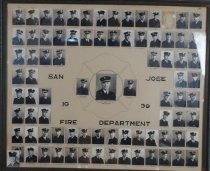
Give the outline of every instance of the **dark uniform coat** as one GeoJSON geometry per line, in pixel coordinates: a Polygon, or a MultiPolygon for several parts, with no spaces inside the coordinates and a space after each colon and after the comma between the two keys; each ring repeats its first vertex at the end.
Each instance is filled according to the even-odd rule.
{"type": "Polygon", "coordinates": [[[91,142],[91,137],[90,136],[86,136],[85,139],[82,135],[80,138],[79,136],[79,144],[90,144],[91,142]]]}
{"type": "Polygon", "coordinates": [[[64,26],[65,24],[65,20],[62,18],[57,18],[59,17],[55,18],[54,23],[55,26],[64,26]]]}
{"type": "Polygon", "coordinates": [[[82,156],[80,157],[79,158],[79,163],[90,163],[90,161],[89,157],[86,157],[82,156]]]}
{"type": "Polygon", "coordinates": [[[147,21],[143,20],[145,21],[143,21],[139,19],[139,20],[136,21],[136,27],[147,27],[147,21]]]}
{"type": "Polygon", "coordinates": [[[39,143],[50,143],[50,139],[48,137],[44,138],[45,137],[40,137],[39,139],[39,143]]]}
{"type": "Polygon", "coordinates": [[[46,39],[46,40],[42,38],[40,38],[40,45],[51,45],[52,44],[50,39],[46,39]]]}
{"type": "Polygon", "coordinates": [[[192,23],[191,21],[190,27],[194,29],[201,29],[202,27],[202,22],[200,21],[197,22],[193,21],[192,23]]]}
{"type": "Polygon", "coordinates": [[[187,86],[187,82],[184,80],[180,81],[177,81],[176,83],[176,87],[182,88],[186,88],[187,86]]]}
{"type": "Polygon", "coordinates": [[[53,65],[65,65],[65,60],[62,56],[62,58],[60,58],[57,57],[53,59],[53,65]]]}
{"type": "Polygon", "coordinates": [[[18,58],[14,59],[13,64],[16,65],[24,65],[24,58],[22,57],[20,58],[16,59],[18,58]]]}
{"type": "Polygon", "coordinates": [[[131,163],[131,159],[127,157],[124,159],[122,158],[124,157],[120,157],[119,160],[119,164],[130,164],[131,163]]]}
{"type": "Polygon", "coordinates": [[[65,45],[65,41],[61,40],[63,39],[57,39],[59,38],[55,37],[53,39],[53,45],[58,46],[64,46],[65,45]]]}
{"type": "Polygon", "coordinates": [[[114,18],[115,17],[112,17],[108,19],[108,26],[115,27],[119,27],[120,25],[120,24],[119,20],[114,18]]]}
{"type": "Polygon", "coordinates": [[[169,101],[166,102],[163,98],[163,100],[161,100],[160,106],[165,107],[171,107],[171,105],[169,101]]]}
{"type": "Polygon", "coordinates": [[[175,102],[175,106],[178,107],[186,107],[186,101],[182,99],[183,100],[176,100],[175,102]]]}
{"type": "Polygon", "coordinates": [[[68,155],[68,156],[65,157],[65,163],[77,163],[77,158],[73,157],[73,158],[68,155]]]}
{"type": "Polygon", "coordinates": [[[124,39],[121,44],[122,47],[130,47],[131,46],[131,42],[127,40],[124,39]]]}
{"type": "Polygon", "coordinates": [[[181,61],[176,61],[175,64],[175,68],[187,68],[187,62],[186,61],[180,62],[181,61]]]}
{"type": "Polygon", "coordinates": [[[156,146],[156,143],[154,139],[152,139],[148,138],[147,140],[146,138],[146,146],[156,146]]]}
{"type": "Polygon", "coordinates": [[[162,42],[162,47],[165,48],[174,48],[174,41],[167,42],[169,41],[166,40],[162,42]]]}
{"type": "Polygon", "coordinates": [[[156,21],[153,17],[153,19],[150,19],[149,22],[149,27],[159,28],[160,26],[160,20],[156,19],[156,21]]]}
{"type": "Polygon", "coordinates": [[[154,156],[154,158],[149,157],[147,158],[146,159],[146,165],[157,165],[157,160],[154,156]]]}
{"type": "Polygon", "coordinates": [[[48,98],[41,97],[39,100],[39,104],[51,104],[51,98],[48,97],[48,98]]]}
{"type": "Polygon", "coordinates": [[[14,98],[13,104],[24,104],[24,98],[22,97],[18,98],[14,98]]]}
{"type": "Polygon", "coordinates": [[[135,89],[131,88],[133,89],[129,89],[127,86],[125,89],[124,87],[124,96],[136,96],[136,92],[135,89]]]}
{"type": "Polygon", "coordinates": [[[168,121],[166,121],[162,119],[160,121],[160,126],[169,126],[168,121]]]}
{"type": "Polygon", "coordinates": [[[92,163],[101,164],[105,163],[104,162],[102,158],[99,158],[95,156],[93,157],[92,158],[92,163]]]}
{"type": "Polygon", "coordinates": [[[36,78],[32,78],[28,77],[27,79],[26,77],[26,84],[37,84],[37,82],[36,78]]]}
{"type": "Polygon", "coordinates": [[[162,158],[160,158],[159,161],[159,165],[164,166],[169,166],[170,164],[168,159],[165,159],[165,160],[162,158]]]}
{"type": "Polygon", "coordinates": [[[52,143],[64,143],[64,136],[62,135],[58,136],[60,137],[54,136],[52,139],[52,143]]]}
{"type": "Polygon", "coordinates": [[[114,92],[110,91],[109,92],[108,94],[104,93],[103,89],[101,89],[97,91],[96,94],[96,100],[116,100],[116,96],[114,92]]]}
{"type": "Polygon", "coordinates": [[[185,145],[185,140],[184,139],[180,139],[180,141],[176,140],[173,144],[173,146],[178,147],[184,147],[185,145]]]}
{"type": "Polygon", "coordinates": [[[25,143],[37,143],[37,142],[36,138],[32,136],[31,138],[28,136],[26,136],[25,139],[25,143]]]}
{"type": "Polygon", "coordinates": [[[35,117],[30,118],[29,116],[25,119],[25,123],[28,124],[36,124],[37,122],[35,117]]]}
{"type": "Polygon", "coordinates": [[[194,41],[190,41],[189,44],[189,49],[197,49],[197,45],[194,41]]]}
{"type": "Polygon", "coordinates": [[[92,22],[90,20],[86,20],[84,17],[81,21],[81,26],[92,26],[92,22]]]}
{"type": "Polygon", "coordinates": [[[166,140],[162,138],[159,140],[159,146],[163,146],[161,147],[166,146],[168,146],[166,147],[171,146],[171,142],[170,141],[166,139],[166,140]]]}
{"type": "Polygon", "coordinates": [[[141,138],[140,140],[136,138],[133,138],[132,143],[132,145],[139,145],[143,146],[144,144],[144,139],[141,138]]]}
{"type": "Polygon", "coordinates": [[[88,88],[79,87],[78,89],[77,87],[77,95],[88,95],[88,88]]]}
{"type": "Polygon", "coordinates": [[[25,102],[27,104],[36,104],[35,99],[32,97],[28,97],[30,96],[26,97],[25,102]]]}
{"type": "Polygon", "coordinates": [[[96,38],[94,40],[94,46],[106,46],[106,43],[104,39],[100,39],[96,38]]]}
{"type": "Polygon", "coordinates": [[[196,100],[194,101],[189,100],[187,103],[187,105],[188,107],[199,108],[199,101],[196,100]]]}
{"type": "Polygon", "coordinates": [[[64,161],[64,157],[62,156],[60,157],[53,157],[52,162],[53,163],[63,163],[64,161]]]}
{"type": "Polygon", "coordinates": [[[108,46],[119,46],[120,45],[118,40],[116,40],[108,39],[108,46]]]}
{"type": "Polygon", "coordinates": [[[187,147],[198,147],[199,146],[199,142],[197,141],[195,141],[189,140],[186,144],[187,147]]]}
{"type": "Polygon", "coordinates": [[[39,119],[39,124],[49,124],[49,119],[45,117],[45,119],[42,115],[39,119]]]}
{"type": "Polygon", "coordinates": [[[150,68],[151,67],[160,67],[159,61],[151,59],[150,59],[148,64],[150,68]]]}
{"type": "Polygon", "coordinates": [[[26,19],[26,25],[39,25],[39,21],[37,17],[33,17],[35,18],[33,19],[30,18],[26,19]]]}
{"type": "Polygon", "coordinates": [[[24,84],[24,81],[22,77],[16,76],[12,79],[12,84],[24,84]]]}
{"type": "Polygon", "coordinates": [[[120,144],[123,145],[131,145],[131,138],[128,137],[125,139],[122,138],[120,144]]]}
{"type": "Polygon", "coordinates": [[[140,157],[136,158],[138,157],[133,157],[132,160],[132,165],[144,165],[144,158],[140,157]]]}
{"type": "Polygon", "coordinates": [[[20,135],[18,138],[15,134],[13,137],[12,135],[12,143],[23,143],[23,139],[20,135]]]}
{"type": "Polygon", "coordinates": [[[33,155],[30,157],[29,155],[26,159],[26,163],[36,163],[37,161],[37,156],[33,155]]]}
{"type": "Polygon", "coordinates": [[[76,38],[72,38],[70,36],[67,40],[67,46],[78,46],[79,42],[78,44],[78,39],[76,38]]]}
{"type": "Polygon", "coordinates": [[[29,38],[27,41],[27,45],[38,45],[38,38],[34,38],[34,39],[29,38]]]}
{"type": "Polygon", "coordinates": [[[150,43],[150,47],[160,47],[161,46],[161,42],[158,38],[156,41],[151,41],[150,43]]]}
{"type": "Polygon", "coordinates": [[[117,159],[115,158],[111,158],[113,159],[108,159],[106,163],[107,164],[117,164],[117,159]]]}
{"type": "Polygon", "coordinates": [[[96,26],[106,26],[107,24],[107,20],[105,19],[101,19],[103,20],[97,20],[96,26]]]}
{"type": "Polygon", "coordinates": [[[198,161],[196,160],[188,159],[186,163],[187,166],[198,166],[198,161]]]}
{"type": "Polygon", "coordinates": [[[145,39],[141,40],[143,41],[138,40],[136,41],[136,45],[134,46],[139,47],[147,47],[147,40],[145,39]]]}
{"type": "Polygon", "coordinates": [[[134,26],[134,22],[132,20],[126,21],[128,20],[124,19],[122,21],[122,27],[133,27],[134,26]]]}
{"type": "Polygon", "coordinates": [[[12,123],[23,123],[23,119],[20,117],[14,116],[12,119],[12,123]]]}
{"type": "Polygon", "coordinates": [[[176,119],[174,120],[173,121],[173,126],[176,127],[185,127],[185,121],[184,120],[180,120],[180,121],[176,119]]]}
{"type": "Polygon", "coordinates": [[[186,44],[184,43],[186,42],[182,42],[178,41],[176,43],[176,48],[187,48],[186,44]]]}
{"type": "Polygon", "coordinates": [[[24,45],[23,39],[22,38],[14,37],[12,40],[12,44],[15,45],[24,45]]]}
{"type": "Polygon", "coordinates": [[[190,68],[200,68],[200,62],[195,63],[191,61],[190,60],[189,67],[190,68]]]}
{"type": "Polygon", "coordinates": [[[183,22],[180,20],[179,19],[176,23],[176,27],[180,29],[180,28],[184,29],[188,28],[187,23],[185,21],[183,22]]]}
{"type": "Polygon", "coordinates": [[[47,18],[43,17],[42,19],[41,17],[40,24],[41,25],[52,25],[52,19],[51,18],[47,18]]]}
{"type": "Polygon", "coordinates": [[[104,144],[104,138],[103,137],[97,138],[96,136],[92,138],[92,144],[104,144]]]}
{"type": "Polygon", "coordinates": [[[19,18],[15,17],[13,20],[13,25],[25,25],[25,22],[23,18],[19,18]]]}
{"type": "Polygon", "coordinates": [[[180,158],[182,159],[177,160],[179,159],[174,159],[172,163],[173,166],[184,166],[184,159],[180,158]]]}
{"type": "Polygon", "coordinates": [[[75,144],[77,143],[77,139],[79,139],[75,136],[73,137],[69,137],[68,139],[68,143],[75,144]]]}
{"type": "Polygon", "coordinates": [[[29,58],[27,62],[28,65],[38,65],[38,58],[36,57],[33,59],[29,58]]]}
{"type": "Polygon", "coordinates": [[[71,19],[73,18],[69,18],[67,22],[67,26],[79,26],[79,19],[75,17],[76,18],[71,19]]]}
{"type": "Polygon", "coordinates": [[[162,60],[161,63],[162,67],[168,68],[172,68],[172,64],[170,60],[167,61],[167,62],[164,60],[162,60]]]}
{"type": "Polygon", "coordinates": [[[109,139],[108,144],[116,144],[114,145],[118,144],[118,139],[115,137],[111,139],[109,139]]]}
{"type": "Polygon", "coordinates": [[[49,58],[41,57],[40,60],[40,65],[51,65],[51,59],[49,58]]]}
{"type": "Polygon", "coordinates": [[[191,120],[190,122],[189,120],[188,126],[191,127],[199,127],[199,121],[197,120],[191,120]]]}
{"type": "Polygon", "coordinates": [[[92,46],[93,41],[90,39],[87,40],[85,38],[81,39],[81,43],[80,41],[81,46],[92,46]]]}
{"type": "Polygon", "coordinates": [[[50,163],[50,157],[47,155],[48,156],[44,157],[43,156],[39,159],[39,163],[50,163]]]}

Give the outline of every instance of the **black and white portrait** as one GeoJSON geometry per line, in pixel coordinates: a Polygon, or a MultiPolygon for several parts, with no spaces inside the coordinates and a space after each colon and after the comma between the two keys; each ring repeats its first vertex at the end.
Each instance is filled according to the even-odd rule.
{"type": "Polygon", "coordinates": [[[26,21],[25,20],[25,10],[21,9],[14,9],[13,11],[13,15],[12,19],[13,17],[12,21],[13,25],[25,25],[26,21]]]}
{"type": "Polygon", "coordinates": [[[52,142],[51,141],[51,129],[44,127],[43,128],[39,127],[39,133],[38,131],[39,136],[38,141],[40,143],[44,143],[44,144],[52,142]]]}
{"type": "Polygon", "coordinates": [[[124,82],[124,91],[123,95],[126,96],[136,96],[136,85],[137,87],[136,83],[137,83],[135,79],[131,79],[127,80],[127,78],[124,82]]]}
{"type": "Polygon", "coordinates": [[[77,80],[77,87],[76,94],[79,95],[88,95],[89,93],[89,80],[85,78],[80,78],[78,79],[77,80]]]}

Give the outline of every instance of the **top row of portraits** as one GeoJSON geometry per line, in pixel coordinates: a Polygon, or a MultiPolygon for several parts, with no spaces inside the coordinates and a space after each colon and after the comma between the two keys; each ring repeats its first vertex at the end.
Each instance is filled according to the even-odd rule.
{"type": "MultiPolygon", "coordinates": [[[[36,9],[13,9],[13,25],[46,25],[63,26],[67,25],[68,26],[98,26],[107,27],[105,26],[114,27],[143,27],[160,28],[163,16],[164,15],[168,15],[157,11],[144,11],[140,10],[134,11],[127,11],[105,10],[87,10],[89,9],[82,10],[78,10],[72,9],[68,10],[58,9],[54,10],[44,9],[40,10],[36,9]]],[[[189,28],[194,29],[202,29],[202,14],[199,12],[174,12],[171,19],[176,19],[176,29],[187,29],[189,28]]]]}

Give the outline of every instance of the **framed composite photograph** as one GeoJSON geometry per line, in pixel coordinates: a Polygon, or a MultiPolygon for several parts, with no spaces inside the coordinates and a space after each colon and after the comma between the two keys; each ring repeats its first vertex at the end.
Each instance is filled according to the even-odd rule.
{"type": "Polygon", "coordinates": [[[147,4],[87,3],[55,4],[43,3],[7,3],[6,7],[5,44],[5,99],[4,111],[5,117],[4,149],[5,157],[5,169],[18,168],[23,170],[28,169],[70,169],[139,170],[204,171],[207,167],[207,138],[208,100],[208,72],[209,62],[207,58],[209,44],[207,40],[209,34],[207,21],[208,17],[208,5],[182,5],[173,3],[173,6],[166,4],[161,5],[147,4]]]}

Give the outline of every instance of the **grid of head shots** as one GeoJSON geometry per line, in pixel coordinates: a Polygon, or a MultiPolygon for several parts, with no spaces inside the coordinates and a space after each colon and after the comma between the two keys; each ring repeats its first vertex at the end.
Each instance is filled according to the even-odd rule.
{"type": "MultiPolygon", "coordinates": [[[[202,136],[201,128],[203,89],[203,82],[202,64],[199,49],[203,48],[203,40],[201,35],[205,35],[205,13],[197,8],[188,10],[184,8],[177,11],[174,7],[172,14],[161,8],[151,10],[133,7],[126,10],[118,8],[99,6],[95,8],[79,6],[60,7],[43,5],[38,8],[12,7],[10,17],[9,27],[12,32],[9,38],[11,43],[8,50],[12,55],[8,57],[12,68],[10,83],[11,116],[8,122],[11,132],[8,138],[11,143],[7,150],[7,167],[28,167],[47,167],[40,163],[50,163],[52,167],[92,168],[108,167],[112,165],[113,170],[119,166],[127,166],[123,169],[148,169],[159,167],[165,169],[169,168],[173,170],[180,169],[197,169],[201,166],[202,144],[200,140],[202,136]],[[158,93],[159,98],[157,102],[159,109],[158,114],[160,118],[156,121],[159,128],[116,127],[108,128],[93,127],[59,126],[51,123],[55,114],[53,110],[54,101],[53,97],[54,89],[52,88],[39,86],[43,75],[40,68],[56,70],[63,70],[68,62],[69,48],[81,50],[88,47],[93,49],[110,48],[118,50],[123,49],[142,49],[147,53],[145,67],[153,72],[161,70],[165,72],[173,72],[172,82],[168,89],[161,89],[158,93]],[[169,19],[173,18],[173,22],[169,19]]],[[[110,101],[114,102],[118,101],[117,91],[118,78],[117,74],[100,72],[95,75],[96,79],[94,101],[110,101]]],[[[140,80],[130,77],[122,80],[122,96],[128,99],[134,99],[141,94],[137,88],[140,80]]],[[[85,77],[78,77],[70,86],[76,85],[75,94],[78,98],[92,97],[90,86],[91,78],[85,77]]]]}

